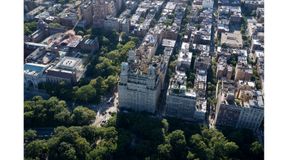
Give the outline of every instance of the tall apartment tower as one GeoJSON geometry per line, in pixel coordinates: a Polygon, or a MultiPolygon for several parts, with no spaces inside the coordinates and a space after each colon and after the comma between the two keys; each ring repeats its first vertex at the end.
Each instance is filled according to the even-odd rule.
{"type": "Polygon", "coordinates": [[[190,120],[194,120],[194,116],[196,109],[196,93],[192,90],[186,87],[186,83],[187,77],[185,73],[183,72],[177,72],[175,76],[170,80],[170,82],[166,97],[166,110],[165,115],[171,117],[176,117],[181,119],[190,120]]]}
{"type": "Polygon", "coordinates": [[[160,93],[160,82],[159,78],[155,75],[155,68],[152,66],[149,67],[147,75],[137,75],[133,73],[129,72],[129,68],[128,63],[122,63],[122,71],[120,76],[121,78],[119,84],[119,106],[123,108],[127,108],[131,109],[135,111],[146,111],[152,113],[154,113],[156,109],[157,103],[158,98],[160,93]]]}
{"type": "Polygon", "coordinates": [[[245,128],[255,130],[260,126],[264,118],[264,104],[262,91],[256,90],[253,82],[247,82],[241,81],[237,82],[237,88],[234,83],[234,82],[222,81],[221,88],[219,92],[217,105],[216,107],[215,126],[229,126],[237,128],[245,128]]]}
{"type": "Polygon", "coordinates": [[[106,0],[95,0],[97,1],[93,2],[93,24],[95,28],[98,28],[103,27],[104,21],[104,20],[108,14],[109,15],[115,16],[117,12],[116,10],[115,3],[114,1],[106,0]]]}
{"type": "Polygon", "coordinates": [[[115,2],[116,8],[118,12],[123,9],[125,2],[125,0],[114,0],[115,2]]]}
{"type": "Polygon", "coordinates": [[[86,20],[86,22],[89,26],[90,25],[93,23],[93,6],[91,1],[86,1],[80,6],[80,10],[81,14],[83,20],[86,20]]]}
{"type": "Polygon", "coordinates": [[[157,38],[152,35],[147,35],[144,40],[142,44],[138,49],[129,51],[128,57],[128,61],[121,64],[121,69],[120,80],[118,85],[119,97],[119,107],[131,109],[135,111],[144,111],[154,113],[156,110],[159,96],[161,92],[162,81],[161,78],[165,76],[166,71],[164,68],[166,62],[162,59],[164,58],[159,56],[154,56],[157,46],[157,38]]]}

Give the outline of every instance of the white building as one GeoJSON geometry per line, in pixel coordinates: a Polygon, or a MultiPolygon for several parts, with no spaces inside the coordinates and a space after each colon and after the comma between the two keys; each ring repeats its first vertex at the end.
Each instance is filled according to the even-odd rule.
{"type": "Polygon", "coordinates": [[[212,9],[214,4],[214,0],[203,0],[202,5],[204,9],[212,9]]]}
{"type": "Polygon", "coordinates": [[[135,111],[146,111],[152,113],[154,113],[156,109],[158,98],[160,93],[161,87],[159,76],[158,77],[155,73],[155,67],[151,66],[148,69],[148,73],[145,75],[142,74],[140,75],[133,73],[128,72],[130,71],[128,63],[122,63],[122,66],[119,85],[118,90],[119,88],[119,104],[120,108],[127,108],[131,109],[135,111]]]}
{"type": "Polygon", "coordinates": [[[157,36],[149,34],[145,36],[145,37],[143,42],[139,48],[134,51],[129,51],[128,62],[123,62],[121,66],[121,70],[120,79],[118,86],[119,96],[119,104],[120,108],[126,108],[131,109],[135,111],[144,111],[154,113],[156,109],[162,85],[162,80],[164,79],[167,69],[167,65],[165,61],[163,56],[154,56],[157,48],[157,36]]]}
{"type": "Polygon", "coordinates": [[[72,83],[77,82],[79,81],[85,72],[86,69],[85,68],[81,59],[80,58],[68,57],[66,56],[60,60],[55,66],[51,66],[51,67],[47,69],[47,74],[46,72],[47,78],[47,80],[51,82],[58,82],[62,80],[65,81],[72,83]]]}
{"type": "Polygon", "coordinates": [[[170,81],[169,87],[167,92],[166,101],[166,110],[165,115],[170,117],[174,117],[187,120],[194,120],[194,116],[196,109],[196,94],[194,91],[189,89],[186,84],[187,78],[187,77],[184,72],[178,72],[170,81]]]}
{"type": "Polygon", "coordinates": [[[177,65],[177,69],[181,71],[185,71],[190,69],[192,57],[192,52],[189,52],[189,43],[187,43],[183,42],[181,46],[181,49],[178,56],[177,65]]]}
{"type": "Polygon", "coordinates": [[[26,63],[24,66],[24,87],[26,88],[30,88],[35,89],[33,88],[38,88],[38,84],[46,81],[46,78],[44,74],[44,71],[47,69],[48,65],[37,64],[33,63],[26,63]]]}

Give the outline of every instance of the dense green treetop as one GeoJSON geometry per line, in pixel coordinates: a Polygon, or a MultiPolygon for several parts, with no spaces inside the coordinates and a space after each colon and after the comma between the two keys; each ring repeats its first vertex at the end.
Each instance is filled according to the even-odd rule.
{"type": "MultiPolygon", "coordinates": [[[[85,107],[80,106],[75,108],[72,112],[70,111],[69,110],[65,101],[57,99],[56,97],[52,97],[46,100],[42,99],[40,96],[36,96],[30,101],[25,101],[24,104],[24,118],[25,128],[34,127],[50,127],[62,125],[68,125],[66,126],[75,125],[85,125],[89,124],[94,120],[95,120],[96,115],[95,111],[89,109],[85,107]]],[[[34,132],[28,130],[25,136],[28,140],[33,138],[34,132]]]]}

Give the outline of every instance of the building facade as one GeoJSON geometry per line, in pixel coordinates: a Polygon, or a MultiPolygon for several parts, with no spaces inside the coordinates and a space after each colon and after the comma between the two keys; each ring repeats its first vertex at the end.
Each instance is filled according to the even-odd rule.
{"type": "Polygon", "coordinates": [[[184,72],[180,73],[177,73],[170,81],[170,82],[166,97],[166,110],[165,115],[170,117],[174,117],[187,120],[194,120],[194,116],[196,108],[196,95],[194,91],[189,89],[189,87],[187,90],[186,83],[187,78],[184,72]]]}
{"type": "Polygon", "coordinates": [[[156,51],[158,43],[156,35],[149,34],[144,37],[143,42],[138,49],[129,51],[128,61],[122,63],[121,68],[120,80],[118,85],[119,97],[119,107],[131,109],[135,111],[144,111],[152,113],[156,111],[159,98],[163,84],[163,80],[166,73],[168,60],[166,62],[163,56],[156,56],[154,55],[156,51]]]}
{"type": "Polygon", "coordinates": [[[254,84],[251,82],[238,81],[236,85],[232,82],[226,81],[222,81],[221,88],[219,92],[217,105],[216,107],[215,126],[228,126],[236,128],[244,128],[248,129],[255,130],[260,126],[263,120],[264,116],[264,111],[263,96],[261,91],[256,90],[254,84]]]}

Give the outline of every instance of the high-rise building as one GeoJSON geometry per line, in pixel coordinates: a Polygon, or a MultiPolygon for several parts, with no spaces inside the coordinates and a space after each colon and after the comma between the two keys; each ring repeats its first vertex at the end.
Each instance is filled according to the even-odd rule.
{"type": "Polygon", "coordinates": [[[115,2],[115,4],[117,12],[121,11],[123,9],[125,2],[125,0],[114,0],[115,2]]]}
{"type": "Polygon", "coordinates": [[[93,24],[95,28],[99,28],[103,27],[104,21],[107,15],[116,16],[117,11],[116,10],[115,3],[114,1],[106,0],[95,0],[97,1],[93,2],[93,24]]]}
{"type": "Polygon", "coordinates": [[[183,42],[181,46],[181,49],[178,56],[177,67],[178,70],[185,71],[185,72],[189,70],[190,70],[191,62],[192,58],[192,54],[193,53],[189,52],[189,43],[183,42]]]}
{"type": "Polygon", "coordinates": [[[253,82],[248,82],[240,81],[236,84],[232,81],[222,81],[221,88],[219,92],[217,105],[216,110],[215,122],[216,126],[229,126],[239,128],[245,128],[254,130],[261,126],[264,116],[264,111],[263,96],[261,91],[255,89],[255,86],[253,82]]]}
{"type": "Polygon", "coordinates": [[[186,80],[187,82],[187,77],[185,73],[183,72],[177,72],[177,73],[170,81],[170,82],[166,97],[166,110],[165,115],[170,117],[174,117],[187,120],[194,120],[194,116],[196,108],[196,93],[192,90],[188,88],[187,87],[186,80]]]}
{"type": "Polygon", "coordinates": [[[156,111],[158,101],[161,90],[162,85],[162,80],[165,76],[167,68],[167,62],[165,61],[163,56],[156,56],[154,55],[156,51],[158,43],[156,35],[149,34],[145,36],[145,37],[140,47],[134,51],[133,50],[129,51],[128,60],[127,62],[123,62],[121,66],[121,70],[120,79],[118,87],[119,95],[119,107],[123,108],[127,108],[131,109],[135,111],[146,111],[152,113],[156,111]]]}
{"type": "Polygon", "coordinates": [[[80,7],[81,17],[83,20],[86,20],[87,24],[90,25],[93,23],[93,6],[91,1],[88,1],[83,3],[82,4],[80,7]]]}

